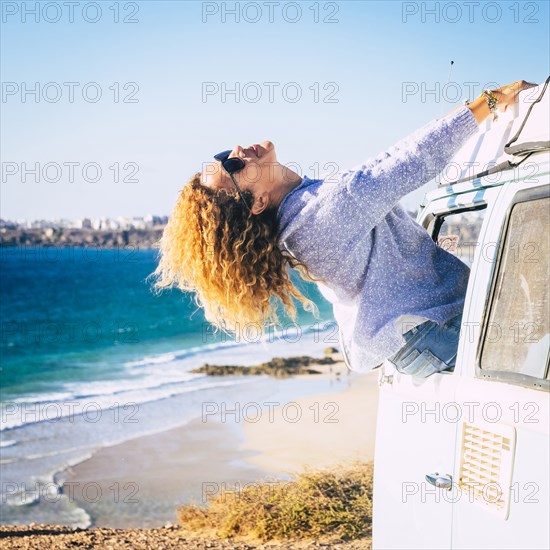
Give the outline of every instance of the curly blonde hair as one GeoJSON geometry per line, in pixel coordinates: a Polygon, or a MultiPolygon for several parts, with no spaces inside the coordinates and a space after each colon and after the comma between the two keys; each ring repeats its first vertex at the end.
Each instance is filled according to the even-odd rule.
{"type": "MultiPolygon", "coordinates": [[[[309,272],[307,267],[279,246],[277,238],[278,227],[276,208],[269,208],[257,215],[252,215],[236,192],[223,189],[215,190],[201,184],[201,173],[196,173],[182,189],[159,243],[159,263],[154,273],[156,290],[177,287],[183,291],[194,291],[197,305],[203,308],[206,319],[216,327],[227,332],[234,332],[252,323],[263,327],[279,323],[277,312],[279,303],[283,303],[285,313],[295,322],[297,311],[292,298],[298,299],[306,310],[318,315],[317,306],[296,288],[290,278],[288,268],[297,268],[303,279],[317,281],[309,272]]],[[[243,197],[251,209],[253,201],[253,193],[243,189],[243,197]]]]}

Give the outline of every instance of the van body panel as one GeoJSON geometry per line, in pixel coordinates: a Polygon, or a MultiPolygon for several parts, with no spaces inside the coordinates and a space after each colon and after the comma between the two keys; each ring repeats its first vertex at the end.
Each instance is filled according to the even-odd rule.
{"type": "MultiPolygon", "coordinates": [[[[380,389],[375,460],[373,525],[373,548],[380,549],[412,548],[417,549],[435,549],[450,548],[452,541],[452,501],[446,498],[446,493],[430,484],[426,479],[426,475],[438,473],[452,475],[455,470],[457,423],[442,421],[447,405],[456,402],[456,373],[436,373],[426,379],[419,380],[399,373],[386,361],[382,367],[380,389]]],[[[486,205],[487,201],[498,194],[500,188],[485,189],[482,195],[470,185],[458,196],[444,195],[435,197],[418,216],[419,223],[427,227],[436,216],[449,214],[469,208],[478,208],[486,205]]]]}
{"type": "MultiPolygon", "coordinates": [[[[501,492],[505,504],[505,510],[499,510],[487,492],[484,501],[476,500],[464,489],[453,505],[452,549],[493,549],[550,548],[550,534],[548,528],[550,513],[550,447],[549,443],[550,395],[547,391],[495,379],[479,378],[478,373],[479,351],[490,298],[489,291],[496,273],[496,261],[510,211],[516,197],[529,189],[535,191],[545,189],[548,193],[549,177],[544,171],[536,177],[506,183],[495,200],[481,238],[484,243],[495,243],[493,256],[478,254],[473,267],[475,278],[469,285],[463,317],[465,326],[459,345],[458,371],[456,401],[463,413],[457,433],[455,480],[460,479],[459,464],[464,452],[462,434],[465,424],[482,426],[486,433],[491,433],[503,427],[513,430],[515,440],[512,451],[510,479],[502,482],[494,481],[496,489],[501,492]]],[[[548,257],[539,260],[548,262],[548,257]]]]}
{"type": "Polygon", "coordinates": [[[455,372],[438,373],[420,380],[398,373],[387,360],[381,369],[375,464],[373,521],[373,549],[416,548],[497,549],[550,548],[548,521],[550,514],[549,442],[550,394],[542,389],[479,376],[477,365],[483,326],[486,321],[501,240],[509,212],[517,193],[526,189],[543,189],[549,185],[549,153],[534,153],[517,169],[501,173],[499,182],[495,175],[441,188],[427,195],[417,221],[431,232],[436,232],[442,220],[451,220],[456,213],[466,215],[484,209],[482,223],[471,258],[471,273],[466,298],[455,372]],[[433,486],[426,476],[436,474],[452,478],[451,490],[433,486]],[[481,491],[474,492],[472,479],[480,479],[481,491]]]}

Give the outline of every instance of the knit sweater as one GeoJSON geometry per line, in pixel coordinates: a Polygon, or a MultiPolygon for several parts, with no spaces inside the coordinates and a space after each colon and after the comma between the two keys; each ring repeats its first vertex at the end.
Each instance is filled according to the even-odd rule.
{"type": "Polygon", "coordinates": [[[413,220],[398,203],[402,197],[429,181],[441,171],[467,139],[479,130],[471,110],[461,107],[444,118],[433,121],[383,153],[361,165],[325,180],[304,177],[301,183],[284,197],[278,208],[279,243],[308,267],[313,276],[325,280],[318,284],[321,293],[330,301],[354,370],[367,372],[405,345],[400,319],[428,319],[443,324],[462,311],[469,274],[469,268],[453,255],[436,245],[426,230],[413,220]]]}

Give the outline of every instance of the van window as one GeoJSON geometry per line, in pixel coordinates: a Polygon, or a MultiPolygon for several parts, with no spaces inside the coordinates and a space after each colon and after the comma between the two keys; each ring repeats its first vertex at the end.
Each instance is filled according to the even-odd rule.
{"type": "Polygon", "coordinates": [[[549,278],[550,198],[546,197],[515,204],[512,209],[509,223],[504,240],[488,317],[484,332],[480,365],[481,370],[505,373],[515,373],[537,379],[549,379],[548,356],[550,339],[549,312],[549,278]]]}
{"type": "Polygon", "coordinates": [[[434,240],[438,245],[459,258],[471,268],[475,253],[480,244],[478,239],[486,211],[485,205],[483,208],[473,209],[457,212],[453,212],[436,218],[434,222],[432,236],[434,240]]]}

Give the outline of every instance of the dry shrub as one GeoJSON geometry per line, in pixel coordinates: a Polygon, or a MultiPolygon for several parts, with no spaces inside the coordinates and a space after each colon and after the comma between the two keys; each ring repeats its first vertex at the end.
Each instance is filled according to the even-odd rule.
{"type": "Polygon", "coordinates": [[[328,470],[312,471],[307,469],[290,481],[274,480],[262,480],[253,484],[247,484],[240,490],[217,494],[209,499],[205,509],[194,504],[182,506],[178,511],[179,520],[185,528],[198,534],[215,534],[220,537],[238,537],[258,539],[262,541],[287,539],[307,539],[348,540],[362,538],[371,534],[373,463],[354,462],[349,466],[341,466],[328,470]]]}

